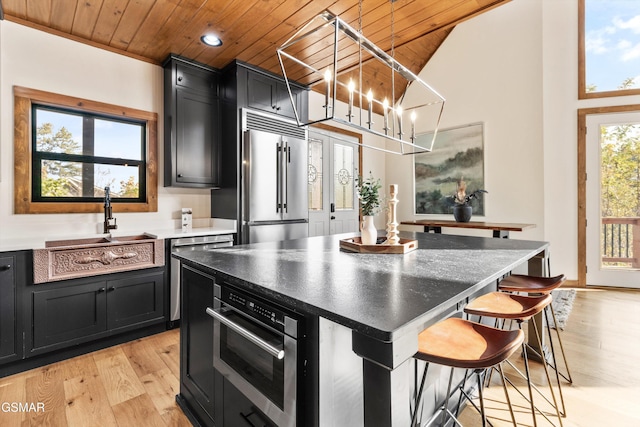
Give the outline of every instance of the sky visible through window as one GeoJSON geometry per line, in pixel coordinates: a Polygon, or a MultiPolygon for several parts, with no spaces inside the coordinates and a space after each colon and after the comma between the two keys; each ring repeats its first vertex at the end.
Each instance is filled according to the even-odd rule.
{"type": "MultiPolygon", "coordinates": [[[[141,137],[141,125],[105,120],[95,118],[94,155],[99,156],[135,160],[142,160],[141,137]]],[[[82,155],[82,116],[66,113],[62,113],[38,108],[37,117],[37,126],[39,127],[46,123],[50,123],[54,126],[52,130],[54,134],[63,128],[70,132],[74,141],[78,144],[78,150],[69,153],[82,155]]],[[[138,183],[138,173],[136,167],[109,165],[96,165],[96,187],[102,187],[110,184],[115,197],[122,190],[121,183],[133,176],[134,182],[138,183]]]]}
{"type": "Polygon", "coordinates": [[[587,92],[593,92],[610,91],[619,89],[625,80],[633,77],[634,81],[628,88],[640,88],[640,0],[585,0],[585,36],[586,78],[587,92]]]}

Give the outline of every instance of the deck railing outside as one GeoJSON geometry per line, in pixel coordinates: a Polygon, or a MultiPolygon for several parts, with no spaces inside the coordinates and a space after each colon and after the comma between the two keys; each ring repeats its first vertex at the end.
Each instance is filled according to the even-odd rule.
{"type": "Polygon", "coordinates": [[[640,217],[608,217],[602,219],[602,238],[601,242],[603,251],[602,263],[604,265],[635,268],[640,268],[640,217]]]}

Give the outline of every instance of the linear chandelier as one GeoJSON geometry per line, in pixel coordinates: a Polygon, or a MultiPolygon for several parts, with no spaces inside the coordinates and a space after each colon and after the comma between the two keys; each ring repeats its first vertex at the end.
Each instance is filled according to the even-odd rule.
{"type": "MultiPolygon", "coordinates": [[[[339,17],[326,10],[312,19],[276,50],[299,127],[323,122],[332,121],[384,138],[387,142],[383,148],[363,142],[362,146],[390,153],[403,155],[430,152],[433,147],[445,103],[445,99],[429,85],[395,59],[393,55],[393,8],[392,4],[391,56],[339,17]],[[305,84],[312,89],[324,95],[315,97],[322,105],[309,105],[308,117],[303,117],[293,101],[291,81],[305,84]],[[403,102],[411,86],[411,107],[403,108],[403,102]],[[422,131],[429,131],[429,137],[415,133],[417,127],[422,131]],[[337,103],[338,95],[347,103],[337,103]],[[375,120],[374,112],[383,120],[375,120]],[[404,88],[401,94],[395,87],[404,88]]],[[[362,16],[360,1],[360,28],[362,16]]]]}

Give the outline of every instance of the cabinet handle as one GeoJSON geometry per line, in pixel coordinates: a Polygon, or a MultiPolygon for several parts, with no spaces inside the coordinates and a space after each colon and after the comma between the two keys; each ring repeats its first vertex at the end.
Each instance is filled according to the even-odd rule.
{"type": "Polygon", "coordinates": [[[11,267],[11,265],[9,264],[1,266],[0,267],[0,271],[5,271],[10,269],[11,267]]]}
{"type": "Polygon", "coordinates": [[[183,177],[183,174],[178,174],[177,177],[181,177],[179,178],[183,177]]]}
{"type": "Polygon", "coordinates": [[[112,286],[110,287],[109,287],[108,291],[111,292],[116,290],[117,289],[113,286],[112,286]]]}
{"type": "Polygon", "coordinates": [[[97,291],[97,293],[100,293],[105,292],[106,289],[103,287],[101,289],[100,287],[97,291]]]}
{"type": "Polygon", "coordinates": [[[182,76],[178,76],[178,80],[180,83],[183,79],[183,77],[182,76]]]}

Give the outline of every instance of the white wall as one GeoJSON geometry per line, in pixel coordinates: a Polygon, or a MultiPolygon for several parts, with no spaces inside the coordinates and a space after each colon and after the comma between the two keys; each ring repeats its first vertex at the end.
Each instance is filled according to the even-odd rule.
{"type": "MultiPolygon", "coordinates": [[[[161,67],[55,36],[7,21],[0,21],[0,238],[5,239],[27,236],[39,236],[72,234],[92,234],[101,231],[103,214],[71,214],[17,215],[13,214],[13,85],[20,86],[158,113],[158,142],[159,164],[163,166],[163,73],[161,67]]],[[[158,213],[115,213],[120,231],[133,231],[137,232],[162,228],[177,228],[180,207],[190,207],[194,208],[194,218],[208,221],[210,214],[210,191],[206,190],[163,188],[162,166],[159,170],[158,213]]]]}
{"type": "MultiPolygon", "coordinates": [[[[520,233],[511,233],[515,238],[542,239],[544,235],[544,189],[542,93],[541,6],[538,1],[514,1],[457,26],[419,75],[447,99],[440,129],[444,129],[479,122],[484,122],[485,188],[489,193],[485,195],[486,216],[475,219],[496,222],[534,223],[536,228],[520,233]]],[[[387,156],[387,182],[399,183],[402,195],[398,210],[401,219],[418,219],[426,216],[414,215],[413,184],[413,157],[387,156]]],[[[432,131],[418,123],[417,131],[432,131]]],[[[430,216],[425,217],[449,219],[453,216],[430,216]]],[[[486,231],[472,234],[488,235],[486,231]]]]}
{"type": "MultiPolygon", "coordinates": [[[[573,0],[521,0],[511,2],[457,26],[428,64],[420,75],[447,98],[442,128],[482,121],[485,126],[486,189],[490,192],[485,197],[487,207],[484,221],[530,223],[536,224],[536,228],[520,233],[511,232],[511,237],[518,239],[542,239],[551,242],[552,274],[565,273],[569,279],[577,280],[577,111],[581,108],[622,105],[640,103],[640,95],[578,101],[578,17],[577,2],[573,0]]],[[[403,187],[412,188],[412,160],[388,156],[387,161],[387,182],[397,182],[403,187]]],[[[413,215],[413,201],[398,206],[401,218],[421,218],[413,215]]]]}

